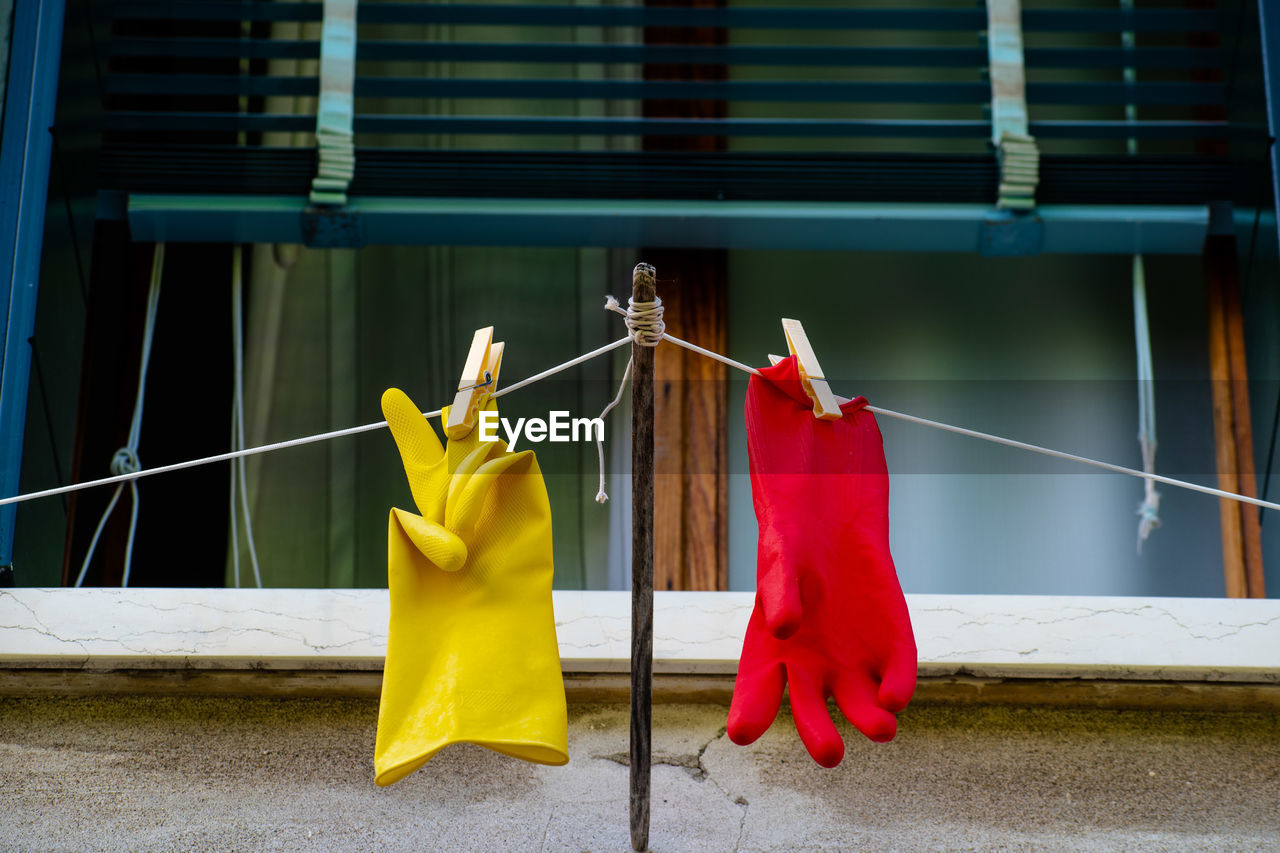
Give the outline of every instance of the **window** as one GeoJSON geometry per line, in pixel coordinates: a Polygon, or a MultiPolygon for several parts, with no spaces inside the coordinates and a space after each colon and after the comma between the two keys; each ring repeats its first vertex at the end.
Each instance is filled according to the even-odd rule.
{"type": "MultiPolygon", "coordinates": [[[[77,138],[63,181],[70,221],[51,203],[38,337],[45,360],[27,435],[23,490],[104,474],[132,400],[149,239],[171,241],[140,454],[148,466],[226,450],[231,419],[230,243],[254,243],[246,259],[246,423],[250,445],[377,420],[379,391],[396,384],[430,408],[447,401],[471,330],[492,323],[509,346],[503,378],[509,382],[611,340],[620,323],[597,307],[605,292],[625,295],[628,268],[642,257],[657,263],[673,330],[753,364],[781,346],[779,317],[804,319],[838,390],[896,409],[1123,463],[1137,464],[1126,245],[1148,249],[1163,472],[1214,484],[1215,447],[1198,254],[1212,203],[1234,201],[1242,251],[1256,458],[1265,456],[1274,391],[1274,295],[1248,271],[1272,259],[1274,227],[1252,189],[1266,184],[1247,125],[1259,105],[1255,24],[1208,11],[1143,9],[1134,53],[1125,54],[1112,12],[1073,5],[1025,12],[1030,103],[1043,151],[1043,248],[1076,251],[1011,258],[947,251],[982,234],[999,172],[988,150],[981,9],[823,7],[782,13],[752,2],[684,8],[591,5],[548,11],[501,3],[483,20],[444,5],[367,3],[359,30],[357,207],[346,220],[307,218],[320,4],[235,6],[202,7],[216,27],[140,7],[67,27],[69,44],[108,43],[101,138],[77,138]],[[81,368],[77,284],[84,286],[88,336],[81,368]],[[1225,121],[1224,68],[1239,82],[1225,121]],[[1226,58],[1218,46],[1239,30],[1242,49],[1226,58]],[[933,226],[940,205],[964,222],[933,226]],[[1124,126],[1127,97],[1137,101],[1137,121],[1124,126]],[[1138,68],[1135,86],[1124,86],[1124,62],[1138,68]]],[[[1163,489],[1165,526],[1135,554],[1137,483],[882,420],[893,472],[895,555],[910,592],[1217,595],[1221,549],[1211,498],[1163,489]]],[[[740,419],[742,380],[678,351],[661,362],[660,586],[751,589],[754,537],[740,419]]],[[[380,587],[386,507],[409,502],[392,446],[381,433],[260,456],[249,463],[250,503],[268,586],[380,587]]],[[[218,585],[234,581],[225,542],[231,502],[226,466],[144,482],[135,580],[142,585],[218,585]],[[219,544],[183,550],[182,536],[219,544]]],[[[614,414],[609,443],[615,502],[604,510],[593,503],[594,454],[590,446],[540,447],[556,518],[557,586],[605,590],[625,585],[625,410],[614,414]]],[[[52,585],[73,579],[110,492],[87,492],[66,502],[25,505],[19,515],[19,583],[52,585]]],[[[513,415],[543,414],[554,407],[593,417],[612,396],[624,361],[616,356],[502,402],[513,415]]],[[[125,534],[121,520],[109,524],[91,580],[118,578],[125,534]]],[[[88,79],[92,52],[67,51],[65,81],[88,79]]],[[[61,95],[59,123],[74,128],[80,88],[61,95]]],[[[1265,525],[1259,542],[1267,566],[1279,547],[1265,525]]]]}

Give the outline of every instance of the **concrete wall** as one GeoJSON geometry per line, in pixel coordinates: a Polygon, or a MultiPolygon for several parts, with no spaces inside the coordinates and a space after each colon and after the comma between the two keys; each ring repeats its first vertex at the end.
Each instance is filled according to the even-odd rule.
{"type": "MultiPolygon", "coordinates": [[[[842,724],[849,752],[839,768],[823,771],[808,758],[785,711],[756,745],[740,748],[725,738],[723,704],[656,706],[651,847],[655,851],[1000,849],[1039,850],[1267,850],[1280,848],[1280,718],[1267,714],[1008,708],[917,704],[902,714],[899,738],[887,745],[871,744],[842,724]]],[[[377,706],[373,700],[122,697],[0,699],[0,773],[7,796],[0,845],[5,850],[346,850],[621,851],[627,849],[627,710],[618,704],[570,706],[570,764],[560,769],[530,765],[472,746],[451,747],[414,775],[386,790],[372,784],[372,757],[377,706]]]]}

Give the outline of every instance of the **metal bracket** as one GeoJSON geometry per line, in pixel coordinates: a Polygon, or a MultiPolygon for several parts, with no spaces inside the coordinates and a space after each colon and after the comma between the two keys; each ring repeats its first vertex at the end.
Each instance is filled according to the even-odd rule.
{"type": "Polygon", "coordinates": [[[987,257],[1033,256],[1040,253],[1044,239],[1044,223],[1036,213],[1019,213],[1008,211],[994,211],[981,222],[978,248],[980,255],[987,257]]]}
{"type": "Polygon", "coordinates": [[[360,217],[358,211],[350,207],[309,206],[302,213],[302,232],[305,245],[312,248],[358,248],[364,245],[360,217]]]}

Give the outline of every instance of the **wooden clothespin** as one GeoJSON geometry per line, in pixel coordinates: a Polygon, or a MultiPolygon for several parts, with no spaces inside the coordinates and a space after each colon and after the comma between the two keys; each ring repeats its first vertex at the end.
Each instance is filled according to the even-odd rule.
{"type": "Polygon", "coordinates": [[[475,428],[478,418],[478,412],[496,389],[504,346],[503,342],[493,342],[494,326],[476,330],[447,420],[444,426],[446,436],[451,440],[463,438],[475,428]]]}
{"type": "MultiPolygon", "coordinates": [[[[813,401],[813,413],[816,418],[830,420],[840,419],[842,415],[837,399],[829,387],[817,358],[800,321],[783,318],[782,323],[790,355],[796,355],[800,378],[806,392],[813,401]]],[[[777,364],[783,358],[772,354],[768,356],[772,364],[777,364]]]]}

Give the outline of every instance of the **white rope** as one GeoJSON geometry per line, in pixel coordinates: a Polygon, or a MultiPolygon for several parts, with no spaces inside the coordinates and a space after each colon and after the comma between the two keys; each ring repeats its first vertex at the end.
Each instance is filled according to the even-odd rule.
{"type": "MultiPolygon", "coordinates": [[[[596,502],[602,504],[608,501],[606,486],[603,447],[603,430],[597,436],[596,443],[599,467],[599,476],[598,491],[595,497],[596,502]]],[[[601,413],[600,418],[602,422],[610,411],[620,403],[622,397],[629,379],[633,364],[633,359],[629,358],[615,398],[605,406],[601,413]]]]}
{"type": "MultiPolygon", "coordinates": [[[[197,467],[364,433],[386,428],[386,420],[377,422],[320,433],[142,470],[124,473],[89,481],[37,491],[0,499],[0,506],[20,503],[41,498],[61,495],[94,487],[123,483],[149,476],[197,467]]],[[[630,343],[630,337],[624,337],[498,391],[490,396],[497,398],[578,365],[630,343]]],[[[428,418],[441,416],[441,409],[422,413],[428,418]]]]}
{"type": "MultiPolygon", "coordinates": [[[[658,296],[651,302],[637,302],[632,298],[628,298],[628,308],[624,311],[615,297],[607,294],[604,308],[623,316],[629,332],[629,340],[638,345],[655,348],[664,339],[671,339],[665,333],[664,311],[661,300],[658,296]]],[[[599,482],[595,502],[602,504],[608,501],[603,448],[604,439],[602,430],[597,436],[596,442],[598,458],[599,482]]],[[[619,404],[631,375],[634,359],[632,355],[628,360],[615,398],[605,406],[599,417],[601,421],[619,404]]]]}
{"type": "MultiPolygon", "coordinates": [[[[1157,475],[1150,471],[1141,471],[1048,448],[873,406],[867,404],[866,409],[876,414],[1048,456],[1091,466],[1144,479],[1152,491],[1154,483],[1161,483],[1279,511],[1280,504],[1269,502],[1230,492],[1157,475]]],[[[753,375],[760,375],[758,369],[663,333],[663,339],[753,375]]],[[[614,297],[608,296],[605,308],[628,317],[614,297]]],[[[1151,428],[1154,435],[1154,409],[1149,412],[1151,428]]],[[[839,404],[849,402],[848,398],[837,396],[839,404]]],[[[603,455],[601,450],[600,460],[603,467],[603,455]]],[[[603,469],[600,478],[603,484],[603,469]]],[[[616,404],[616,400],[605,411],[616,404]]]]}
{"type": "MultiPolygon", "coordinates": [[[[233,587],[240,589],[240,563],[237,515],[238,505],[237,494],[238,460],[230,464],[229,504],[230,547],[233,569],[233,587]]],[[[240,247],[237,243],[233,250],[232,295],[233,332],[232,337],[233,359],[233,386],[235,373],[234,367],[240,360],[239,344],[237,338],[236,320],[239,308],[238,279],[236,265],[237,257],[240,247]]],[[[233,388],[233,396],[230,428],[231,432],[230,446],[233,451],[241,448],[237,443],[238,432],[237,428],[238,418],[236,389],[233,388]]]]}
{"type": "Polygon", "coordinates": [[[630,337],[624,337],[563,363],[493,392],[490,396],[496,399],[523,388],[549,377],[586,362],[630,343],[630,337]]]}
{"type": "Polygon", "coordinates": [[[155,323],[164,265],[164,242],[155,245],[147,302],[139,369],[138,384],[130,427],[125,445],[116,451],[110,463],[110,469],[120,481],[96,528],[75,583],[77,587],[82,585],[105,526],[120,497],[127,479],[131,494],[131,510],[121,585],[127,587],[129,582],[140,500],[136,480],[141,468],[138,451],[146,391],[146,380],[153,340],[155,323]]]}
{"type": "MultiPolygon", "coordinates": [[[[1139,440],[1144,472],[1153,473],[1155,469],[1156,439],[1154,385],[1154,370],[1151,352],[1143,255],[1134,254],[1132,275],[1139,412],[1139,440]]],[[[1140,519],[1137,534],[1137,552],[1141,554],[1143,544],[1153,530],[1161,524],[1158,514],[1160,497],[1153,480],[1147,478],[1144,483],[1144,498],[1137,511],[1140,519]]],[[[1130,57],[1136,43],[1134,31],[1123,31],[1121,35],[1122,49],[1130,57]]],[[[1122,73],[1125,83],[1130,84],[1136,81],[1136,69],[1127,61],[1122,73]]],[[[1137,113],[1136,105],[1131,102],[1125,104],[1125,120],[1131,124],[1136,121],[1137,113]]],[[[1126,140],[1127,153],[1134,154],[1138,153],[1138,142],[1135,136],[1126,140]]],[[[1133,10],[1133,0],[1120,0],[1121,9],[1127,11],[1133,10]]]]}
{"type": "MultiPolygon", "coordinates": [[[[1154,372],[1149,331],[1143,255],[1133,255],[1133,295],[1139,414],[1139,440],[1144,472],[1154,474],[1157,445],[1154,388],[1154,372]]],[[[1137,511],[1140,518],[1137,535],[1137,551],[1141,553],[1143,543],[1154,529],[1161,525],[1158,515],[1160,496],[1152,479],[1145,479],[1144,498],[1137,511]]]]}
{"type": "MultiPolygon", "coordinates": [[[[965,428],[868,405],[867,409],[876,414],[995,443],[1176,487],[1273,510],[1280,510],[1280,504],[1154,474],[965,428]]],[[[385,420],[187,461],[0,499],[0,506],[68,493],[93,487],[124,482],[148,476],[180,470],[377,430],[388,426],[385,420]]],[[[632,342],[632,338],[628,336],[495,392],[492,397],[500,397],[632,342]]],[[[663,339],[695,352],[706,355],[744,372],[758,375],[759,371],[744,364],[708,351],[664,333],[663,339]]],[[[440,410],[423,413],[424,417],[438,417],[440,410]]],[[[849,402],[846,398],[836,397],[839,402],[849,402]]]]}
{"type": "MultiPolygon", "coordinates": [[[[232,293],[233,399],[232,403],[231,446],[234,451],[245,447],[242,295],[243,291],[243,248],[238,244],[233,247],[232,293]]],[[[237,520],[237,497],[243,517],[247,545],[256,585],[259,589],[263,586],[252,526],[247,487],[246,457],[241,456],[230,464],[230,519],[234,582],[236,588],[240,587],[240,548],[237,520]]]]}
{"type": "MultiPolygon", "coordinates": [[[[876,414],[894,418],[921,425],[1045,455],[1143,479],[1274,510],[1280,510],[1280,504],[1266,501],[1189,482],[1162,476],[1031,444],[868,405],[866,409],[876,414]]],[[[837,395],[837,401],[841,403],[849,401],[837,395]]]]}
{"type": "Polygon", "coordinates": [[[642,346],[655,347],[663,340],[665,333],[664,311],[661,299],[657,297],[651,302],[637,302],[632,298],[628,298],[628,307],[624,312],[616,298],[607,294],[604,308],[623,316],[632,341],[642,346]]]}
{"type": "MultiPolygon", "coordinates": [[[[651,342],[656,330],[660,331],[660,340],[664,340],[747,373],[759,376],[759,371],[751,366],[665,333],[665,324],[662,320],[663,311],[659,297],[656,301],[657,327],[643,327],[644,340],[638,342],[646,346],[657,346],[651,342]]],[[[632,317],[646,318],[656,313],[652,310],[635,311],[630,299],[628,310],[623,310],[615,297],[607,295],[604,308],[626,317],[626,326],[635,334],[634,328],[641,325],[641,320],[632,317]]],[[[651,303],[640,303],[646,305],[651,303]]]]}
{"type": "Polygon", "coordinates": [[[760,375],[758,370],[750,366],[675,337],[669,334],[665,334],[664,339],[674,344],[742,371],[754,375],[760,375]]]}

